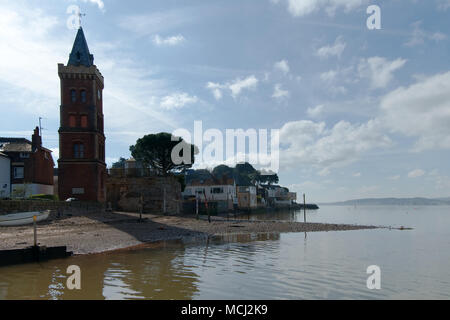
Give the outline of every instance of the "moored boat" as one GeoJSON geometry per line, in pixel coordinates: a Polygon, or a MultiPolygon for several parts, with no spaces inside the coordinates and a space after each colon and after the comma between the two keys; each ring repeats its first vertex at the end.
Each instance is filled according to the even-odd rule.
{"type": "Polygon", "coordinates": [[[0,226],[18,226],[32,224],[34,220],[33,219],[34,216],[36,216],[36,222],[38,222],[43,221],[47,219],[50,213],[48,210],[47,211],[39,212],[24,212],[4,215],[0,215],[0,226]]]}

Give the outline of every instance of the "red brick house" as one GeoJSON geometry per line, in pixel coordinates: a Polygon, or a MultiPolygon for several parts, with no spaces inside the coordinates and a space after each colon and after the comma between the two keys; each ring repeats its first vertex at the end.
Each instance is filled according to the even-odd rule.
{"type": "Polygon", "coordinates": [[[80,26],[67,65],[58,64],[58,74],[60,79],[61,93],[59,140],[60,156],[58,162],[58,191],[60,199],[75,198],[84,201],[104,202],[106,197],[105,179],[106,175],[104,123],[103,108],[103,97],[104,79],[100,72],[94,64],[94,57],[90,52],[82,29],[80,26]]]}
{"type": "Polygon", "coordinates": [[[53,195],[53,174],[54,162],[51,154],[52,151],[42,146],[42,140],[37,126],[32,136],[32,142],[24,138],[0,138],[0,152],[9,157],[11,165],[10,173],[11,181],[11,197],[28,197],[37,194],[46,194],[53,195]]]}

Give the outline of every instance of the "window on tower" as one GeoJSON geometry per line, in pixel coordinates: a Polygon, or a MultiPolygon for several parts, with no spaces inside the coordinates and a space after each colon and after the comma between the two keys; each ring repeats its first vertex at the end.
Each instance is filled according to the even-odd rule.
{"type": "Polygon", "coordinates": [[[88,127],[88,119],[87,115],[82,115],[81,118],[81,127],[86,128],[88,127]]]}
{"type": "Polygon", "coordinates": [[[76,90],[72,89],[71,92],[71,102],[76,102],[76,90]]]}
{"type": "Polygon", "coordinates": [[[84,158],[84,145],[81,143],[75,143],[73,147],[74,157],[76,159],[80,159],[84,158]]]}
{"type": "Polygon", "coordinates": [[[87,91],[83,90],[81,92],[81,100],[84,104],[85,103],[87,99],[86,96],[86,92],[87,91]]]}
{"type": "Polygon", "coordinates": [[[70,115],[69,118],[69,126],[73,128],[74,127],[76,127],[76,116],[74,115],[70,115]]]}

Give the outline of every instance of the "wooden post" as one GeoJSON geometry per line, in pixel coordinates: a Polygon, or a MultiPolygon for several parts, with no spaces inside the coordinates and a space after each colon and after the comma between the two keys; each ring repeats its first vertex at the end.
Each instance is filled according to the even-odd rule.
{"type": "Polygon", "coordinates": [[[211,223],[211,220],[209,207],[208,202],[206,197],[206,193],[204,189],[203,193],[205,200],[205,204],[208,217],[208,222],[211,223]]]}
{"type": "Polygon", "coordinates": [[[307,195],[303,194],[304,206],[304,223],[306,223],[306,196],[307,195]]]}
{"type": "Polygon", "coordinates": [[[163,193],[163,210],[165,216],[166,214],[166,189],[164,186],[163,193]]]}
{"type": "Polygon", "coordinates": [[[142,194],[141,193],[140,199],[139,214],[140,212],[139,221],[140,222],[142,222],[142,216],[144,203],[142,194]]]}
{"type": "Polygon", "coordinates": [[[196,199],[195,197],[196,201],[196,218],[198,221],[199,217],[199,202],[198,195],[196,192],[196,199]]]}
{"type": "Polygon", "coordinates": [[[227,221],[229,221],[229,215],[230,207],[229,209],[230,199],[230,193],[228,189],[227,192],[227,221]]]}
{"type": "Polygon", "coordinates": [[[37,247],[37,217],[35,214],[33,217],[33,221],[34,237],[34,247],[37,247]]]}

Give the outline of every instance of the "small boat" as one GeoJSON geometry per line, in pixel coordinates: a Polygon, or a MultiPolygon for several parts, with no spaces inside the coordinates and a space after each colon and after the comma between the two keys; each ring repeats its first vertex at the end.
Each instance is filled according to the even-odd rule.
{"type": "Polygon", "coordinates": [[[20,226],[25,225],[32,224],[34,221],[33,217],[36,216],[36,222],[38,222],[46,220],[49,216],[50,212],[47,210],[48,211],[38,212],[26,212],[3,215],[0,215],[0,226],[20,226]]]}

